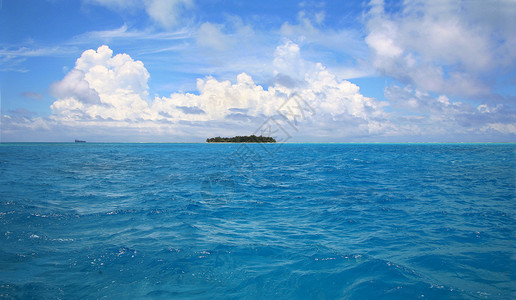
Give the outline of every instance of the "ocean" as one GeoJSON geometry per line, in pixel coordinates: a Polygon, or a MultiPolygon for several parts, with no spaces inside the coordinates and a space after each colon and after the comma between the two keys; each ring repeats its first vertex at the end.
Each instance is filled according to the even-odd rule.
{"type": "Polygon", "coordinates": [[[13,299],[409,299],[516,299],[516,239],[515,164],[516,144],[188,144],[2,143],[0,147],[0,298],[13,299]]]}

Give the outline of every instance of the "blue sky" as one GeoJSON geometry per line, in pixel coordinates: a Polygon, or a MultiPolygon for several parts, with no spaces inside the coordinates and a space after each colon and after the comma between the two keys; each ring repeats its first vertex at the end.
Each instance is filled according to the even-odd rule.
{"type": "Polygon", "coordinates": [[[0,12],[1,141],[72,141],[76,138],[104,142],[202,142],[207,137],[261,133],[268,126],[270,135],[282,135],[288,142],[516,142],[516,2],[512,0],[489,1],[329,1],[84,0],[80,1],[50,0],[33,1],[2,0],[0,12]]]}

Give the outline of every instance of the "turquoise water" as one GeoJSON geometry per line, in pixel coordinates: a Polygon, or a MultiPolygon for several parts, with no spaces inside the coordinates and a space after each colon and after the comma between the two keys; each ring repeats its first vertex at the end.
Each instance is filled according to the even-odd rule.
{"type": "Polygon", "coordinates": [[[0,144],[0,298],[43,299],[70,298],[233,299],[514,299],[516,294],[515,145],[464,144],[95,144],[0,144]]]}

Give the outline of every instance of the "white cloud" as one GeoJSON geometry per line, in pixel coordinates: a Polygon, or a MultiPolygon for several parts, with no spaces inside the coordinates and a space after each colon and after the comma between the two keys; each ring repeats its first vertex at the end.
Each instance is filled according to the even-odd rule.
{"type": "Polygon", "coordinates": [[[325,25],[325,11],[312,12],[307,10],[303,10],[298,13],[296,22],[287,22],[283,23],[278,33],[282,37],[293,41],[305,49],[304,55],[306,59],[315,60],[322,62],[328,62],[332,72],[342,79],[347,79],[370,76],[375,72],[366,61],[368,60],[368,47],[363,38],[361,31],[356,28],[332,28],[325,25]],[[345,61],[345,63],[335,64],[335,60],[345,61]]]}
{"type": "Polygon", "coordinates": [[[290,77],[294,80],[304,80],[305,75],[307,71],[306,68],[306,62],[301,58],[299,46],[288,39],[284,44],[277,47],[274,53],[273,68],[274,66],[274,75],[279,75],[279,74],[290,77]]]}
{"type": "MultiPolygon", "coordinates": [[[[286,101],[288,96],[296,93],[317,111],[317,117],[312,121],[314,126],[318,127],[329,118],[338,123],[339,119],[350,118],[360,120],[365,123],[367,128],[367,122],[384,115],[381,111],[382,104],[375,100],[361,95],[357,86],[347,81],[339,80],[321,65],[304,61],[301,57],[299,46],[289,40],[276,48],[274,61],[275,73],[297,77],[289,79],[303,83],[291,85],[285,84],[281,80],[267,89],[255,83],[251,77],[245,73],[241,73],[234,84],[229,81],[219,81],[211,77],[204,79],[198,79],[197,86],[199,94],[183,94],[177,93],[170,96],[155,100],[152,109],[161,115],[170,117],[169,121],[179,120],[200,121],[223,121],[235,116],[235,110],[242,117],[252,120],[263,121],[265,117],[277,114],[277,109],[286,101]],[[203,113],[188,114],[183,110],[178,110],[177,107],[187,107],[203,113]]],[[[322,130],[325,128],[316,128],[322,130]]]]}
{"type": "Polygon", "coordinates": [[[86,50],[77,61],[74,68],[60,81],[54,84],[52,89],[58,98],[51,107],[53,113],[49,121],[74,130],[89,128],[95,130],[102,128],[113,128],[152,134],[166,133],[176,135],[193,134],[201,138],[207,134],[218,134],[222,131],[237,134],[250,134],[269,116],[278,115],[278,109],[289,97],[295,93],[314,109],[315,115],[306,120],[304,136],[332,137],[371,134],[383,134],[394,129],[393,125],[386,119],[387,115],[383,110],[384,103],[360,95],[358,86],[338,78],[319,63],[306,62],[302,59],[298,45],[288,40],[276,48],[274,63],[277,74],[285,73],[293,75],[300,70],[302,75],[297,79],[304,81],[302,85],[289,86],[279,83],[267,88],[255,83],[251,76],[245,73],[239,74],[234,83],[227,81],[220,81],[212,77],[197,80],[197,93],[174,93],[167,97],[157,97],[152,100],[148,98],[148,81],[149,75],[142,62],[134,60],[126,54],[113,55],[112,49],[103,45],[96,50],[86,50]]]}
{"type": "Polygon", "coordinates": [[[144,9],[152,20],[164,28],[169,29],[178,25],[181,18],[181,14],[194,6],[194,0],[83,0],[86,2],[105,6],[111,9],[132,11],[142,9],[144,9]]]}
{"type": "Polygon", "coordinates": [[[287,38],[299,44],[315,45],[329,49],[336,53],[350,55],[356,58],[364,58],[364,54],[367,50],[367,46],[364,42],[359,30],[347,28],[332,29],[324,26],[325,15],[324,11],[320,11],[314,14],[310,14],[302,11],[298,14],[297,23],[292,23],[286,22],[282,24],[279,33],[282,37],[287,38]]]}
{"type": "Polygon", "coordinates": [[[186,9],[193,7],[193,0],[145,0],[144,2],[146,10],[150,17],[161,25],[166,28],[171,28],[177,25],[182,12],[186,9]]]}
{"type": "Polygon", "coordinates": [[[492,133],[503,134],[515,134],[516,132],[510,130],[516,122],[516,112],[509,107],[501,104],[494,106],[487,104],[482,104],[475,107],[469,103],[465,102],[451,100],[445,95],[434,96],[427,92],[419,90],[410,86],[401,87],[399,86],[391,86],[385,89],[385,95],[392,107],[398,110],[399,120],[395,122],[401,126],[410,124],[417,127],[417,132],[423,133],[428,137],[441,135],[456,136],[460,134],[466,134],[473,135],[486,133],[488,128],[492,133]]]}
{"type": "Polygon", "coordinates": [[[137,7],[141,2],[141,0],[84,0],[84,2],[91,3],[99,4],[114,9],[131,9],[137,7]]]}
{"type": "MultiPolygon", "coordinates": [[[[152,29],[138,30],[128,27],[127,24],[124,24],[118,28],[100,31],[91,31],[75,36],[72,40],[67,43],[72,44],[76,44],[80,45],[98,41],[105,42],[109,42],[117,39],[122,41],[127,40],[133,41],[138,40],[142,40],[148,42],[149,40],[154,41],[171,41],[188,39],[191,35],[190,28],[184,27],[174,31],[171,30],[158,32],[152,29]]],[[[157,51],[155,48],[151,51],[157,51]]],[[[154,43],[153,46],[157,46],[154,43]]]]}
{"type": "Polygon", "coordinates": [[[497,122],[493,122],[488,124],[480,129],[482,132],[489,133],[493,133],[493,132],[497,133],[512,134],[516,134],[516,125],[512,124],[506,124],[497,122]]]}
{"type": "Polygon", "coordinates": [[[394,59],[399,57],[403,54],[403,50],[400,46],[396,45],[393,37],[391,37],[394,33],[393,25],[386,22],[382,25],[382,30],[375,31],[368,35],[365,40],[368,45],[374,50],[376,55],[383,58],[387,58],[394,59]]]}
{"type": "Polygon", "coordinates": [[[21,66],[28,58],[37,57],[51,57],[57,55],[65,55],[74,53],[75,49],[68,47],[63,47],[59,46],[53,47],[37,47],[16,46],[12,46],[8,47],[3,47],[0,51],[0,71],[11,72],[19,72],[24,73],[31,70],[21,66]]]}
{"type": "Polygon", "coordinates": [[[85,103],[100,104],[100,99],[97,92],[93,89],[90,88],[89,82],[84,79],[84,72],[77,69],[74,69],[69,72],[66,75],[61,81],[56,83],[51,86],[52,93],[54,96],[62,99],[67,98],[74,98],[78,101],[85,103]]]}
{"type": "Polygon", "coordinates": [[[241,72],[234,81],[218,80],[213,77],[198,79],[196,93],[174,93],[167,97],[155,97],[151,99],[148,94],[148,81],[150,76],[142,62],[133,60],[128,54],[116,54],[107,46],[102,46],[95,50],[86,50],[77,60],[74,68],[67,73],[63,79],[52,86],[52,90],[57,99],[51,106],[52,115],[46,119],[22,115],[2,117],[4,135],[15,135],[17,129],[46,132],[61,131],[68,135],[79,134],[100,137],[105,140],[156,141],[171,140],[202,141],[206,136],[221,135],[252,134],[269,117],[279,116],[278,108],[292,95],[296,95],[310,107],[310,113],[301,121],[297,132],[290,132],[311,141],[348,141],[385,139],[390,140],[403,137],[444,136],[451,134],[486,135],[515,134],[516,113],[502,105],[495,106],[484,104],[474,107],[468,103],[454,101],[444,95],[436,97],[418,88],[391,86],[384,92],[389,102],[381,101],[363,96],[357,85],[341,79],[321,64],[305,60],[298,45],[286,39],[274,52],[273,67],[277,76],[275,83],[266,88],[256,83],[250,75],[241,72]],[[282,74],[295,84],[287,84],[277,77],[282,74]],[[385,111],[387,105],[397,109],[398,113],[385,111]]]}
{"type": "Polygon", "coordinates": [[[516,11],[516,3],[511,4],[507,1],[481,2],[407,0],[403,2],[400,11],[387,13],[384,9],[384,1],[371,1],[371,8],[367,17],[367,26],[368,34],[365,40],[372,50],[374,66],[383,74],[391,76],[404,83],[414,85],[427,91],[469,97],[488,96],[491,91],[488,81],[495,72],[516,66],[516,51],[511,50],[516,43],[516,32],[507,29],[508,24],[516,25],[514,15],[507,14],[507,10],[516,11]],[[489,18],[479,12],[483,7],[489,14],[489,18]]]}
{"type": "Polygon", "coordinates": [[[197,35],[197,42],[200,46],[210,48],[216,50],[226,50],[231,42],[230,38],[221,31],[221,27],[211,23],[207,22],[202,24],[198,30],[197,35]]]}
{"type": "Polygon", "coordinates": [[[108,46],[101,46],[96,50],[86,50],[77,61],[74,68],[66,75],[64,79],[52,85],[52,90],[58,100],[53,103],[51,107],[54,119],[78,119],[82,118],[95,119],[105,119],[120,120],[138,118],[149,118],[149,112],[146,101],[148,87],[147,83],[149,74],[141,61],[135,61],[125,53],[112,56],[113,52],[108,46]]]}

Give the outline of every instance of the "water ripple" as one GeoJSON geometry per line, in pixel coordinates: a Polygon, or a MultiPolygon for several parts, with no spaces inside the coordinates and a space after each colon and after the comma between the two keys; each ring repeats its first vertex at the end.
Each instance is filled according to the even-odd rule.
{"type": "MultiPolygon", "coordinates": [[[[245,160],[240,164],[234,164],[239,145],[169,144],[0,144],[0,295],[10,298],[165,298],[198,299],[229,298],[264,299],[268,298],[333,299],[512,299],[516,292],[514,275],[515,175],[514,145],[422,145],[284,144],[276,153],[263,152],[260,160],[245,160]]],[[[261,145],[245,145],[254,151],[269,151],[261,145]]]]}

